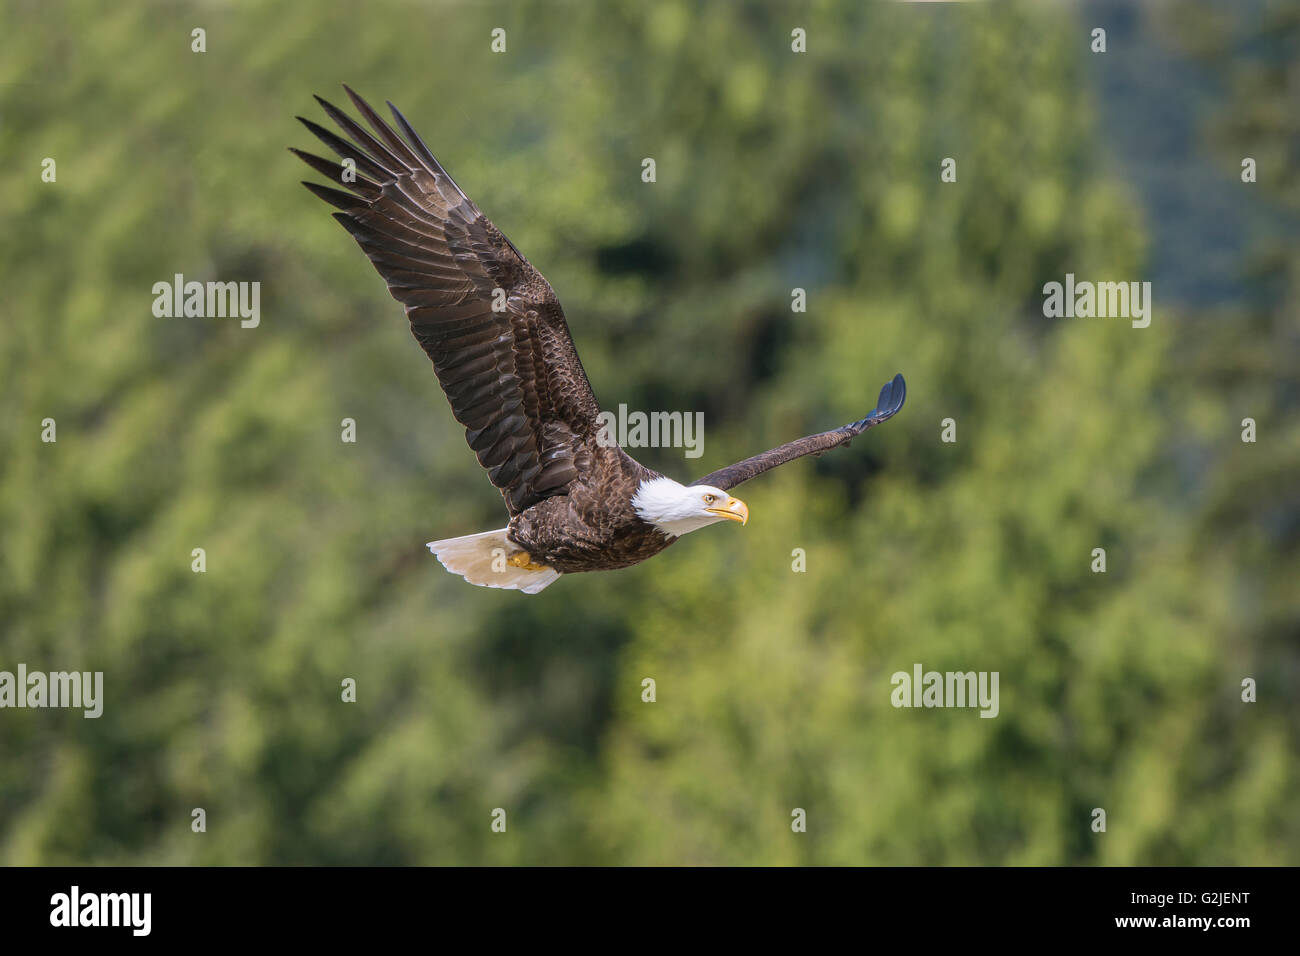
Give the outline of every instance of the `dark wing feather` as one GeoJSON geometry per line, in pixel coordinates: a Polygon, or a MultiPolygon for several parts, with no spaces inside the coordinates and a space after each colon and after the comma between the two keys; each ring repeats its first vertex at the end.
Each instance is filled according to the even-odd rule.
{"type": "Polygon", "coordinates": [[[354,182],[344,180],[342,164],[293,149],[307,164],[350,192],[304,182],[312,192],[341,211],[333,215],[351,233],[406,311],[414,336],[427,353],[458,421],[466,427],[466,439],[514,515],[553,495],[563,494],[591,462],[590,451],[599,429],[598,406],[576,352],[560,305],[548,282],[462,192],[395,107],[389,106],[406,139],[402,138],[354,92],[343,87],[372,130],[368,131],[329,102],[316,98],[347,139],[299,116],[300,121],[332,151],[355,164],[354,182]]]}
{"type": "Polygon", "coordinates": [[[906,397],[906,389],[903,377],[899,373],[882,388],[875,408],[864,419],[833,430],[795,440],[714,472],[695,481],[693,485],[708,485],[727,490],[782,464],[807,455],[818,455],[832,448],[848,444],[851,440],[870,428],[890,418],[900,410],[906,397]]]}

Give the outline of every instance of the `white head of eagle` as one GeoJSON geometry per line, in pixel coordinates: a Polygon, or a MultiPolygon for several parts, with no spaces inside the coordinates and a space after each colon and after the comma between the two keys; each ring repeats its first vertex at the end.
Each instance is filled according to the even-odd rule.
{"type": "Polygon", "coordinates": [[[641,518],[667,535],[676,537],[723,520],[729,520],[747,523],[748,509],[745,503],[718,488],[707,485],[685,486],[670,478],[660,477],[641,483],[632,500],[633,507],[641,518]]]}

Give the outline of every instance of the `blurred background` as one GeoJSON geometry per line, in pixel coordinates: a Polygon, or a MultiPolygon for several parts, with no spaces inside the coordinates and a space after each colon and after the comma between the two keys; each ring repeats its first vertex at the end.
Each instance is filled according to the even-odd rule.
{"type": "Polygon", "coordinates": [[[0,13],[0,669],[104,671],[104,716],[65,710],[0,711],[0,864],[1300,864],[1300,424],[1300,5],[1291,2],[1037,3],[370,2],[362,6],[5,1],[0,13]],[[787,466],[744,487],[751,523],[695,535],[636,569],[564,579],[536,598],[472,587],[441,569],[423,542],[502,526],[504,507],[475,462],[399,309],[353,242],[298,181],[312,176],[284,147],[323,151],[292,117],[323,118],[311,94],[342,102],[341,82],[400,107],[469,195],[553,283],[602,406],[705,412],[704,457],[646,448],[640,460],[684,480],[789,439],[859,418],[894,371],[908,378],[904,413],[846,450],[787,466]],[[1153,322],[1044,318],[1042,286],[1070,272],[1084,279],[1153,282],[1153,322]],[[924,668],[1000,672],[1001,714],[892,708],[890,674],[924,668]],[[261,282],[261,321],[154,318],[151,286],[173,277],[261,282]],[[1242,157],[1258,161],[1258,183],[1241,182],[1242,157]],[[957,159],[957,183],[939,182],[944,157],[957,159]],[[1258,703],[1241,703],[1242,679],[1258,681],[1258,703]],[[807,289],[807,313],[790,312],[794,287],[807,289]],[[339,441],[344,417],[357,420],[357,443],[339,441]],[[807,30],[807,54],[791,53],[793,28],[807,30]],[[357,703],[340,702],[343,678],[357,680],[357,703]],[[657,160],[657,183],[641,182],[642,158],[657,160]],[[807,833],[790,832],[794,807],[807,810],[807,833]],[[57,444],[39,440],[45,417],[57,420],[57,444]],[[43,158],[57,159],[57,183],[41,182],[43,158]],[[1244,417],[1257,420],[1258,442],[1241,442],[1244,417]],[[506,834],[489,829],[496,807],[508,810],[506,834]],[[940,420],[952,417],[958,441],[940,442],[940,420]],[[206,809],[207,833],[191,832],[193,808],[206,809]]]}

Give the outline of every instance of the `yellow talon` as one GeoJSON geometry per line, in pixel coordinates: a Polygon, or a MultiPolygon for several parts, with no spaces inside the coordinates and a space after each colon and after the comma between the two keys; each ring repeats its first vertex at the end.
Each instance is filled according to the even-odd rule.
{"type": "Polygon", "coordinates": [[[542,571],[549,570],[548,566],[534,563],[530,554],[525,551],[520,551],[511,555],[507,560],[507,564],[514,567],[532,571],[542,571]]]}

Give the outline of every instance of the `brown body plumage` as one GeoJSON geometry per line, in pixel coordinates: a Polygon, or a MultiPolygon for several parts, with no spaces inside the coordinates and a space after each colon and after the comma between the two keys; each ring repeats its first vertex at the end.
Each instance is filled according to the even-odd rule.
{"type": "Polygon", "coordinates": [[[641,518],[630,503],[642,481],[664,477],[638,463],[618,447],[598,446],[592,464],[571,485],[566,494],[553,496],[512,517],[509,526],[509,538],[546,565],[564,573],[621,568],[636,564],[662,551],[675,540],[641,518]]]}
{"type": "MultiPolygon", "coordinates": [[[[346,86],[348,96],[371,128],[369,132],[325,100],[316,97],[347,140],[301,117],[305,126],[353,168],[295,149],[296,155],[349,192],[309,183],[303,185],[339,210],[334,215],[360,245],[407,313],[413,334],[428,355],[457,420],[466,428],[467,441],[505,501],[511,520],[501,534],[510,571],[481,568],[497,538],[481,535],[430,544],[447,566],[479,584],[538,591],[559,574],[626,567],[656,554],[693,526],[690,514],[675,523],[677,498],[689,512],[695,494],[636,462],[618,447],[600,441],[599,408],[572,341],[561,305],[548,282],[457,186],[399,112],[389,104],[403,138],[346,86]],[[656,498],[643,506],[633,503],[641,489],[658,480],[651,488],[669,501],[663,521],[657,521],[656,498]]],[[[860,422],[797,440],[699,479],[701,520],[746,519],[749,511],[725,491],[783,462],[838,446],[897,412],[905,398],[902,378],[898,376],[883,389],[876,409],[860,422]]]]}

